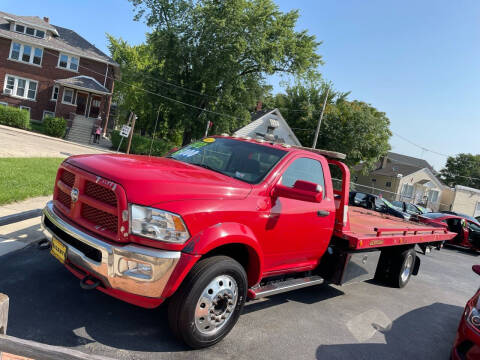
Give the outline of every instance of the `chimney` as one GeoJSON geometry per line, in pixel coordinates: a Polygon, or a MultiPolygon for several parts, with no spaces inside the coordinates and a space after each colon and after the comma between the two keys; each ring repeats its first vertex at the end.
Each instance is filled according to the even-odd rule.
{"type": "Polygon", "coordinates": [[[43,17],[43,20],[47,23],[49,23],[49,17],[43,17]]]}
{"type": "Polygon", "coordinates": [[[259,101],[257,102],[256,111],[261,111],[262,109],[262,101],[259,101]]]}

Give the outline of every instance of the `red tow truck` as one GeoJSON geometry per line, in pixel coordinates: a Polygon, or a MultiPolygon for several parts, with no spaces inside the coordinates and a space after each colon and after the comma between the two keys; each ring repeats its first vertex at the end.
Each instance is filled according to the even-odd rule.
{"type": "Polygon", "coordinates": [[[53,200],[46,205],[42,219],[45,234],[51,245],[51,253],[80,280],[83,289],[97,289],[116,298],[146,308],[155,308],[169,298],[169,321],[172,331],[193,349],[216,344],[233,328],[247,299],[254,299],[325,282],[339,284],[375,278],[396,287],[402,287],[419,271],[420,259],[416,254],[415,245],[437,246],[457,235],[443,228],[420,225],[360,208],[348,206],[350,175],[348,167],[342,162],[343,154],[243,138],[217,136],[202,139],[161,158],[157,157],[109,154],[72,156],[60,165],[55,183],[53,200]],[[334,189],[330,168],[342,176],[341,188],[334,189]]]}

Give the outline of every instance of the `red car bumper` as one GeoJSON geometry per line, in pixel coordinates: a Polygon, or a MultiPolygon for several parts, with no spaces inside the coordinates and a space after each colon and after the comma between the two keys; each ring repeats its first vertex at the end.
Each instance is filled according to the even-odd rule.
{"type": "Polygon", "coordinates": [[[458,328],[457,334],[452,351],[451,358],[455,360],[480,360],[480,331],[475,328],[467,322],[466,318],[470,313],[472,308],[476,305],[478,297],[480,296],[480,289],[473,298],[468,301],[463,315],[458,328]]]}

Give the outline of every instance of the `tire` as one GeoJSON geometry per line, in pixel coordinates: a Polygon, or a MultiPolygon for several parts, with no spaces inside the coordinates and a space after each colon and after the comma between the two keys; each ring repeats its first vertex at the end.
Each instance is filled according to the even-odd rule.
{"type": "Polygon", "coordinates": [[[171,299],[168,310],[170,328],[177,337],[190,347],[196,349],[211,346],[223,339],[231,330],[237,321],[245,303],[248,284],[245,270],[238,262],[227,256],[213,256],[199,261],[192,269],[171,299]]]}
{"type": "Polygon", "coordinates": [[[375,280],[397,288],[403,288],[409,281],[415,264],[416,254],[414,248],[409,248],[402,251],[395,249],[388,249],[382,250],[375,276],[375,280]]]}
{"type": "Polygon", "coordinates": [[[394,287],[401,288],[405,287],[410,280],[415,263],[416,253],[413,247],[403,251],[397,255],[392,264],[392,268],[390,280],[390,285],[394,287]]]}

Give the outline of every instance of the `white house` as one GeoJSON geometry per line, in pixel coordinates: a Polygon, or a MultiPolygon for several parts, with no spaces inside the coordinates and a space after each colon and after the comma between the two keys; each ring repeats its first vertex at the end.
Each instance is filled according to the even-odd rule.
{"type": "Polygon", "coordinates": [[[253,138],[260,138],[264,139],[296,146],[301,146],[301,144],[277,108],[272,110],[263,110],[257,111],[252,114],[251,122],[247,125],[235,131],[233,135],[242,136],[247,136],[253,138]]]}

